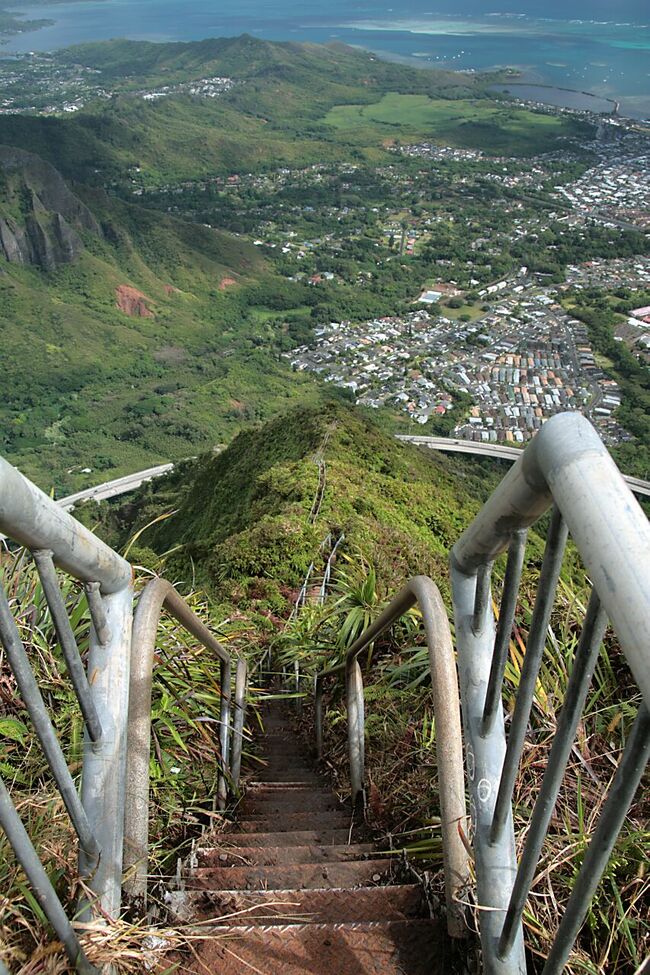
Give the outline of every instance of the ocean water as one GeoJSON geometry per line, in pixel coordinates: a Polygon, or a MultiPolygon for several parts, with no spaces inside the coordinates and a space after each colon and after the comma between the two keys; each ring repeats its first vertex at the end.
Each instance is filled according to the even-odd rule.
{"type": "Polygon", "coordinates": [[[526,81],[584,90],[620,101],[624,114],[650,118],[650,0],[505,0],[394,0],[392,4],[360,0],[331,0],[319,6],[300,0],[240,0],[235,4],[212,0],[89,0],[51,5],[3,0],[2,5],[29,18],[53,18],[55,25],[11,38],[3,49],[6,53],[53,49],[72,44],[115,37],[163,41],[199,39],[212,36],[232,36],[246,32],[271,40],[340,41],[423,66],[481,71],[496,66],[520,67],[526,81]]]}

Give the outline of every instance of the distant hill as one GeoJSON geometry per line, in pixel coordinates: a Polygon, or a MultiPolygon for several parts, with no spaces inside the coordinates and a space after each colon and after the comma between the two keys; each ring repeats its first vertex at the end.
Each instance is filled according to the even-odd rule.
{"type": "MultiPolygon", "coordinates": [[[[0,116],[0,141],[35,152],[56,166],[65,176],[88,183],[128,185],[128,169],[138,166],[145,181],[155,184],[265,166],[288,165],[359,158],[359,146],[323,122],[334,105],[374,104],[391,91],[448,99],[476,98],[489,100],[485,78],[443,71],[422,70],[391,63],[341,44],[323,45],[269,42],[246,36],[167,44],[119,40],[78,46],[56,53],[61,64],[90,66],[99,71],[98,80],[114,95],[108,100],[96,101],[74,115],[60,118],[14,115],[0,116]],[[228,76],[238,83],[223,97],[208,100],[181,94],[148,102],[134,94],[143,90],[213,76],[228,76]]],[[[367,144],[375,155],[382,142],[382,132],[369,132],[367,144]]]]}

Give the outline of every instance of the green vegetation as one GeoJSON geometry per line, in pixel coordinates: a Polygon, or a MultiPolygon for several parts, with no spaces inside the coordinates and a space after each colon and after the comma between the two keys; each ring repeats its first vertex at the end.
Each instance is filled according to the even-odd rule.
{"type": "Polygon", "coordinates": [[[43,27],[49,26],[54,22],[46,19],[25,20],[22,15],[15,16],[15,13],[5,9],[0,9],[0,44],[3,44],[3,38],[28,31],[38,30],[43,27]]]}
{"type": "MultiPolygon", "coordinates": [[[[496,466],[418,451],[382,434],[373,423],[337,403],[322,410],[295,410],[263,427],[244,431],[221,456],[203,458],[146,487],[125,506],[104,510],[100,535],[123,541],[164,513],[178,512],[142,532],[130,557],[177,579],[204,585],[214,620],[228,620],[218,631],[256,662],[271,645],[276,659],[289,665],[298,659],[307,684],[322,664],[338,661],[367,622],[375,618],[406,576],[428,572],[439,584],[449,608],[448,552],[496,482],[496,466]],[[346,536],[336,561],[330,598],[322,608],[309,603],[294,623],[287,625],[289,611],[312,559],[318,582],[324,566],[323,537],[343,532],[346,536]],[[327,464],[327,484],[319,516],[310,517],[318,483],[317,459],[327,464]]],[[[410,856],[440,863],[439,839],[430,826],[438,813],[435,736],[426,653],[418,613],[412,613],[373,646],[367,683],[367,772],[370,779],[368,821],[381,834],[389,831],[410,845],[410,856]]],[[[637,692],[613,641],[608,641],[596,670],[576,748],[538,874],[537,887],[525,914],[527,937],[537,957],[544,957],[572,884],[635,711],[637,692]]],[[[648,839],[641,803],[633,807],[567,972],[632,971],[641,963],[649,932],[642,907],[649,886],[642,867],[648,839]]],[[[210,788],[214,766],[192,722],[191,701],[176,711],[166,687],[171,676],[165,668],[156,692],[155,728],[165,748],[155,762],[155,830],[162,828],[154,869],[162,869],[174,852],[182,852],[201,812],[199,770],[187,768],[191,755],[202,755],[201,772],[210,788]],[[193,814],[179,820],[164,800],[168,788],[167,763],[184,769],[174,796],[193,814]],[[189,750],[183,753],[169,721],[189,750]]],[[[555,729],[558,704],[563,699],[584,614],[587,582],[571,548],[565,561],[546,654],[535,693],[527,758],[517,785],[515,804],[518,833],[523,836],[555,729]]],[[[545,531],[544,521],[530,532],[527,563],[506,674],[505,707],[511,714],[524,656],[545,531]]],[[[340,687],[333,685],[327,700],[327,747],[341,791],[346,791],[345,709],[340,687]]],[[[163,634],[165,667],[172,668],[174,689],[183,702],[183,677],[174,671],[178,635],[172,627],[163,634]]],[[[199,680],[206,662],[191,656],[192,677],[199,680]]],[[[495,590],[499,590],[505,566],[501,558],[495,568],[495,590]]],[[[95,507],[87,506],[85,517],[96,519],[95,507]]]]}
{"type": "MultiPolygon", "coordinates": [[[[69,468],[90,467],[96,470],[128,473],[147,465],[153,459],[181,458],[229,439],[246,421],[267,417],[299,393],[309,400],[313,387],[303,376],[294,376],[278,363],[264,322],[255,317],[255,308],[266,306],[278,289],[255,248],[237,238],[186,224],[96,195],[89,199],[102,228],[102,235],[84,232],[85,247],[77,263],[47,272],[11,264],[0,280],[0,323],[5,390],[1,410],[3,452],[46,489],[54,486],[59,493],[84,482],[85,478],[64,473],[69,468]],[[131,316],[117,306],[118,290],[126,286],[140,294],[152,317],[131,316]]],[[[285,285],[283,300],[290,306],[303,304],[303,288],[285,285]]]]}
{"type": "MultiPolygon", "coordinates": [[[[198,583],[216,600],[236,598],[242,607],[255,602],[260,591],[279,608],[285,605],[285,587],[298,587],[322,538],[329,530],[346,534],[346,551],[362,550],[377,566],[385,586],[393,587],[407,575],[422,571],[443,575],[447,551],[486,488],[480,474],[470,474],[471,465],[405,447],[353,408],[332,402],[310,409],[300,407],[261,428],[246,428],[219,456],[203,458],[184,471],[151,483],[130,503],[110,515],[103,527],[116,545],[160,515],[177,509],[177,513],[144,532],[138,543],[161,554],[174,547],[169,563],[174,578],[187,578],[193,573],[198,583]],[[315,523],[308,518],[318,483],[316,456],[325,458],[328,488],[319,517],[315,523]],[[458,469],[465,473],[461,486],[455,478],[458,469]]],[[[93,518],[94,504],[82,509],[84,518],[93,518]]]]}
{"type": "MultiPolygon", "coordinates": [[[[49,254],[9,264],[0,280],[1,359],[6,391],[0,411],[3,451],[44,488],[66,493],[102,479],[164,460],[176,460],[228,441],[246,422],[267,418],[297,398],[309,405],[320,397],[313,380],[286,370],[279,354],[310,339],[312,326],[346,318],[355,321],[408,310],[435,262],[444,257],[441,279],[488,281],[506,270],[491,256],[472,253],[471,240],[491,227],[508,231],[510,216],[494,207],[494,188],[482,179],[483,163],[442,166],[422,180],[416,163],[400,158],[400,208],[429,220],[422,194],[431,200],[432,229],[421,236],[414,254],[398,261],[386,242],[379,214],[396,194],[395,179],[376,167],[379,160],[394,166],[398,158],[371,139],[362,150],[323,118],[338,105],[431,104],[448,121],[450,105],[467,114],[463,130],[480,123],[480,114],[496,112],[490,125],[506,124],[509,110],[485,98],[481,81],[448,73],[421,71],[385,62],[344,47],[269,43],[244,37],[169,45],[116,41],[59,52],[58,63],[94,66],[115,95],[64,118],[12,115],[0,117],[0,142],[32,153],[58,168],[75,192],[68,208],[88,207],[87,220],[68,219],[79,239],[71,261],[51,261],[49,254]],[[177,95],[149,103],[140,97],[145,88],[213,75],[233,77],[236,86],[218,99],[177,95]],[[306,167],[317,164],[332,170],[321,186],[297,175],[283,188],[253,186],[255,175],[225,189],[213,181],[235,171],[273,176],[282,165],[306,167]],[[252,247],[242,233],[253,236],[261,227],[291,228],[293,234],[321,240],[317,250],[310,242],[299,264],[278,249],[252,247]],[[136,317],[117,307],[118,288],[136,290],[136,317]],[[471,207],[458,177],[465,171],[477,182],[471,207]],[[466,212],[466,227],[451,222],[451,210],[466,212]],[[311,288],[307,279],[316,272],[331,276],[311,288]]],[[[34,162],[36,174],[19,186],[10,170],[0,176],[0,216],[20,235],[36,215],[54,241],[61,190],[43,195],[48,179],[34,162]]]]}
{"type": "Polygon", "coordinates": [[[624,343],[615,339],[616,326],[622,321],[625,313],[643,303],[645,295],[635,295],[614,301],[614,308],[605,293],[590,290],[567,296],[566,303],[571,312],[588,326],[590,339],[594,347],[605,359],[605,367],[608,374],[619,383],[622,393],[622,402],[616,413],[617,419],[635,438],[635,442],[621,445],[613,449],[613,453],[619,465],[625,472],[646,479],[650,476],[650,371],[645,363],[638,360],[624,343]]]}
{"type": "MultiPolygon", "coordinates": [[[[158,185],[177,178],[185,180],[220,173],[354,158],[355,150],[341,144],[330,127],[322,124],[322,118],[333,106],[342,102],[374,101],[387,91],[402,89],[450,98],[458,97],[458,77],[452,73],[421,71],[385,62],[341,45],[315,45],[265,42],[245,35],[239,38],[213,39],[200,42],[161,45],[144,42],[113,41],[75,47],[56,55],[62,64],[76,63],[101,70],[105,84],[113,91],[112,99],[96,101],[72,117],[50,118],[17,115],[0,117],[0,142],[28,149],[44,157],[67,176],[85,182],[126,184],[125,172],[139,166],[146,185],[158,185]],[[149,103],[133,95],[134,91],[215,75],[233,77],[238,84],[222,98],[204,99],[181,95],[149,103]]],[[[463,95],[476,88],[480,96],[483,86],[468,78],[463,95]]]]}
{"type": "Polygon", "coordinates": [[[523,109],[515,109],[485,100],[456,99],[452,100],[389,92],[379,102],[369,105],[340,105],[333,108],[323,121],[341,132],[341,138],[356,142],[399,138],[403,141],[431,138],[435,143],[470,149],[479,149],[489,154],[506,154],[510,156],[528,156],[550,151],[566,140],[588,135],[590,127],[573,119],[539,114],[523,109]]]}

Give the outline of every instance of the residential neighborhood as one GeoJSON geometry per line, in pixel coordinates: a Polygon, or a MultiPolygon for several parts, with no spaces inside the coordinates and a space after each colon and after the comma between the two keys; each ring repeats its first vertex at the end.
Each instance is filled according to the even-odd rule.
{"type": "MultiPolygon", "coordinates": [[[[459,414],[453,435],[477,441],[523,443],[530,439],[548,417],[560,411],[579,410],[591,418],[606,442],[613,444],[632,439],[613,416],[622,399],[618,384],[607,377],[596,359],[585,325],[567,313],[555,298],[555,289],[539,287],[529,278],[517,278],[503,283],[489,312],[469,323],[451,320],[430,307],[404,316],[370,320],[362,324],[336,322],[316,330],[316,341],[285,354],[293,369],[314,371],[323,379],[350,390],[358,404],[374,408],[389,405],[407,413],[414,424],[424,426],[432,419],[454,411],[458,393],[468,394],[472,401],[467,420],[459,414]]],[[[637,279],[637,275],[650,282],[650,259],[632,263],[628,279],[619,266],[618,284],[637,279]]],[[[645,308],[649,322],[637,317],[638,329],[650,338],[650,308],[645,308]]]]}

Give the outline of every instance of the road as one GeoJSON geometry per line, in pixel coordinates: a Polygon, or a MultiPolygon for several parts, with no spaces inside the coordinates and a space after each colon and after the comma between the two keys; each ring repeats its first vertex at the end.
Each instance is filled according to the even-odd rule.
{"type": "Polygon", "coordinates": [[[171,462],[153,467],[85,489],[69,496],[57,500],[57,504],[68,511],[81,501],[90,500],[101,501],[116,497],[134,490],[139,487],[146,481],[153,479],[171,471],[174,466],[171,462]]]}
{"type": "MultiPolygon", "coordinates": [[[[66,510],[71,510],[77,504],[86,500],[102,501],[125,494],[138,488],[146,481],[153,479],[171,471],[174,466],[172,462],[140,471],[84,490],[58,500],[57,504],[66,510]]],[[[521,449],[500,444],[482,443],[442,437],[433,437],[413,435],[396,435],[399,440],[446,452],[458,452],[501,459],[513,462],[521,456],[521,449]]],[[[650,482],[624,475],[625,480],[633,492],[645,496],[650,496],[650,482]]]]}
{"type": "MultiPolygon", "coordinates": [[[[431,449],[449,452],[458,452],[506,460],[512,463],[522,455],[521,449],[504,445],[487,443],[480,443],[443,437],[432,437],[413,435],[396,435],[397,439],[417,445],[425,446],[431,449]]],[[[634,477],[623,475],[626,482],[634,493],[645,496],[650,496],[650,482],[634,477]]]]}

